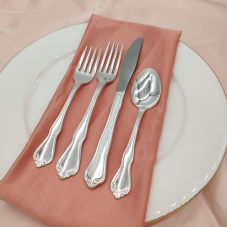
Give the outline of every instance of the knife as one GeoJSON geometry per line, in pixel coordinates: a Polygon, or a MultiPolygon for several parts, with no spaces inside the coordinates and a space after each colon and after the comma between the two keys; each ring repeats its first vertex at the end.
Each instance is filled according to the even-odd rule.
{"type": "Polygon", "coordinates": [[[132,43],[127,52],[123,61],[121,71],[120,78],[118,84],[116,93],[113,102],[108,119],[103,132],[100,139],[94,155],[85,172],[84,178],[89,188],[93,188],[101,184],[105,181],[106,173],[107,159],[112,139],[114,128],[117,118],[119,111],[121,107],[125,92],[129,81],[135,69],[140,51],[143,40],[143,38],[138,38],[132,43]]]}

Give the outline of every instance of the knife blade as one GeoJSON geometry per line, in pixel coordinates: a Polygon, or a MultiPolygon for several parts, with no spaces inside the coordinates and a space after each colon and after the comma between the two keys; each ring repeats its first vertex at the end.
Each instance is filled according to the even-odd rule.
{"type": "Polygon", "coordinates": [[[86,170],[84,174],[84,178],[89,188],[93,188],[101,184],[105,181],[107,164],[107,159],[112,140],[113,133],[118,114],[121,107],[125,92],[129,81],[135,69],[138,59],[143,40],[143,38],[138,38],[131,44],[127,52],[123,61],[119,80],[116,93],[113,102],[108,119],[100,139],[94,155],[86,170]]]}
{"type": "Polygon", "coordinates": [[[143,40],[143,38],[138,38],[132,43],[127,52],[123,61],[121,71],[119,80],[117,88],[117,91],[122,91],[126,90],[128,83],[135,69],[140,51],[143,40]]]}

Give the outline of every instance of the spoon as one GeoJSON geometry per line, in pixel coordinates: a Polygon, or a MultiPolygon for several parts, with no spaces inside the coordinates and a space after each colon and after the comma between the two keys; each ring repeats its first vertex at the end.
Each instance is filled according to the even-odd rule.
{"type": "Polygon", "coordinates": [[[133,160],[135,143],[137,133],[141,119],[145,111],[155,106],[158,102],[160,98],[161,92],[161,84],[160,79],[156,71],[150,68],[149,68],[142,71],[134,82],[132,89],[131,96],[133,103],[138,107],[138,112],[134,127],[129,141],[123,155],[122,160],[120,167],[111,182],[110,187],[111,190],[116,199],[118,199],[126,195],[130,192],[131,186],[131,165],[133,160]]]}

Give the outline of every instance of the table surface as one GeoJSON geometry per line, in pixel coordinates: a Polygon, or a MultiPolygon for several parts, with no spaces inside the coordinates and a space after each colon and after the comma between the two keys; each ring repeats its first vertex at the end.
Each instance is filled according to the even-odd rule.
{"type": "MultiPolygon", "coordinates": [[[[227,95],[227,2],[226,0],[174,0],[170,1],[166,0],[155,0],[151,1],[147,0],[111,0],[107,1],[99,0],[67,0],[63,1],[57,0],[22,0],[18,1],[8,0],[0,0],[0,70],[20,51],[28,45],[39,38],[53,31],[72,25],[88,22],[91,14],[96,14],[116,19],[140,23],[153,25],[165,28],[182,30],[181,40],[188,45],[200,55],[211,67],[219,79],[227,95]]],[[[193,226],[206,227],[223,227],[227,225],[227,157],[225,157],[219,169],[211,181],[200,194],[196,196],[193,200],[183,207],[170,215],[158,221],[147,225],[154,227],[164,227],[168,226],[181,227],[193,226]]],[[[19,211],[0,200],[0,226],[9,227],[13,226],[18,227],[46,227],[49,225],[44,224],[33,218],[19,211]]]]}

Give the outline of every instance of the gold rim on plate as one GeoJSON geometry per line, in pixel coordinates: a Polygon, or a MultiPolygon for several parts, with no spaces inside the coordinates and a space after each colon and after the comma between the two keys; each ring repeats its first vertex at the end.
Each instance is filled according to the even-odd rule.
{"type": "MultiPolygon", "coordinates": [[[[154,222],[164,218],[165,217],[166,217],[183,207],[196,197],[200,192],[204,190],[204,189],[210,182],[220,167],[226,154],[227,147],[225,151],[225,152],[221,161],[218,167],[215,172],[210,179],[199,192],[192,197],[192,198],[185,202],[185,203],[174,210],[162,216],[152,220],[145,222],[145,225],[147,225],[154,222]]],[[[4,68],[9,64],[11,60],[15,57],[22,51],[30,45],[32,44],[41,38],[42,38],[52,33],[60,30],[63,29],[77,25],[83,24],[87,24],[86,21],[85,23],[81,23],[68,26],[64,27],[61,28],[51,32],[43,36],[42,36],[35,40],[31,43],[26,46],[21,50],[13,57],[9,60],[7,64],[4,66],[0,72],[1,73],[4,68]]],[[[212,68],[210,66],[201,56],[190,47],[186,44],[184,42],[180,41],[181,42],[191,49],[194,52],[208,65],[216,77],[225,95],[227,101],[227,97],[223,87],[219,79],[212,68]]]]}

